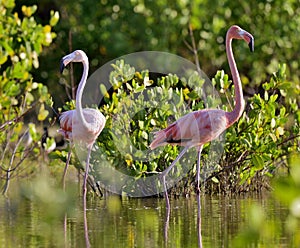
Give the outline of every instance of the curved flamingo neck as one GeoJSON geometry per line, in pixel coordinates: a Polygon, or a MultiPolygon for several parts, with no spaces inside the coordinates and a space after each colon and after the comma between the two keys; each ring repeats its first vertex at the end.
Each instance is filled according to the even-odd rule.
{"type": "Polygon", "coordinates": [[[227,126],[230,126],[238,120],[242,114],[245,105],[244,101],[243,96],[242,86],[239,74],[233,54],[232,47],[232,40],[233,38],[231,36],[230,29],[227,33],[226,38],[226,52],[233,81],[234,85],[235,95],[235,105],[234,109],[230,112],[227,112],[228,120],[227,126]]]}
{"type": "Polygon", "coordinates": [[[82,96],[83,92],[87,79],[89,67],[87,58],[85,58],[82,60],[83,68],[83,73],[79,84],[78,87],[76,95],[76,112],[79,119],[85,128],[86,127],[88,130],[90,127],[89,123],[85,120],[83,113],[82,104],[82,96]]]}

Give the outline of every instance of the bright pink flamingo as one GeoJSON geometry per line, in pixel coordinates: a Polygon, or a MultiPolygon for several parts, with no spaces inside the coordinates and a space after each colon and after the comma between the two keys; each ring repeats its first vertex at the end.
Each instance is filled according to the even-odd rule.
{"type": "MultiPolygon", "coordinates": [[[[80,50],[77,50],[63,57],[61,61],[60,67],[61,73],[67,65],[71,62],[81,62],[83,65],[83,72],[82,77],[78,86],[76,98],[76,109],[67,111],[62,113],[60,117],[60,127],[59,132],[63,134],[65,138],[69,140],[72,143],[73,140],[77,140],[86,146],[88,150],[83,186],[84,212],[86,209],[87,177],[88,177],[89,165],[89,161],[91,150],[95,141],[101,132],[105,125],[106,120],[103,114],[99,111],[95,109],[90,108],[86,108],[82,109],[81,102],[84,87],[87,79],[89,66],[88,58],[84,52],[80,50]]],[[[65,176],[68,166],[70,157],[70,153],[69,153],[64,172],[63,179],[63,186],[64,184],[65,176]]]]}
{"type": "Polygon", "coordinates": [[[198,195],[200,191],[199,185],[200,173],[200,164],[201,152],[204,144],[216,138],[225,130],[236,122],[240,117],[244,109],[244,102],[241,82],[235,61],[233,56],[232,47],[232,39],[244,39],[248,44],[251,51],[254,51],[254,39],[252,35],[246,31],[235,25],[229,28],[226,37],[226,51],[235,89],[235,106],[232,112],[228,112],[217,109],[208,109],[191,112],[181,118],[166,128],[155,133],[155,137],[150,146],[151,149],[168,144],[184,146],[184,148],[178,156],[166,170],[162,172],[162,178],[164,187],[167,206],[168,210],[170,208],[165,178],[168,173],[189,148],[193,147],[197,147],[198,151],[197,171],[196,178],[198,195]]]}

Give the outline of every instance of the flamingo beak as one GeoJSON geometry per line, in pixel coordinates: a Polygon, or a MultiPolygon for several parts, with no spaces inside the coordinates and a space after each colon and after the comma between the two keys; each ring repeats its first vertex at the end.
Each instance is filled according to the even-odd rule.
{"type": "Polygon", "coordinates": [[[61,59],[60,64],[60,73],[62,73],[65,67],[64,60],[65,59],[61,59]]]}
{"type": "Polygon", "coordinates": [[[246,31],[244,30],[240,30],[239,33],[240,37],[244,39],[247,42],[251,52],[254,52],[254,39],[252,35],[246,31]]]}
{"type": "Polygon", "coordinates": [[[254,52],[254,38],[252,37],[250,37],[250,42],[248,44],[251,52],[254,52]]]}
{"type": "Polygon", "coordinates": [[[62,58],[60,62],[60,72],[62,73],[64,69],[70,62],[74,61],[75,57],[74,51],[73,53],[67,55],[62,58]]]}

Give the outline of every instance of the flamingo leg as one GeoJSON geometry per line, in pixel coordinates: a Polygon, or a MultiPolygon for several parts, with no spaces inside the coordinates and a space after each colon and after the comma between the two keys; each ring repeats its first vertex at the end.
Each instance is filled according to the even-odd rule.
{"type": "Polygon", "coordinates": [[[204,145],[202,145],[198,147],[198,158],[197,162],[196,173],[197,195],[197,201],[198,209],[197,222],[198,240],[198,247],[201,248],[202,248],[202,243],[201,226],[201,205],[200,188],[200,166],[201,154],[203,146],[204,145]]]}
{"type": "Polygon", "coordinates": [[[87,158],[86,162],[86,166],[85,170],[83,186],[83,203],[84,221],[84,227],[85,235],[86,247],[90,247],[89,237],[88,234],[88,230],[87,219],[86,212],[87,208],[86,205],[87,187],[87,179],[89,171],[89,163],[91,151],[92,147],[89,147],[88,150],[87,158]]]}
{"type": "Polygon", "coordinates": [[[62,181],[63,190],[65,191],[65,179],[66,175],[70,160],[71,156],[72,148],[71,150],[71,145],[70,145],[67,157],[67,159],[63,174],[62,181]]]}
{"type": "Polygon", "coordinates": [[[180,153],[167,169],[162,172],[161,176],[163,184],[165,197],[166,201],[166,208],[169,209],[170,207],[169,199],[167,190],[166,181],[166,176],[169,172],[179,160],[186,152],[189,148],[187,145],[180,153]]]}
{"type": "Polygon", "coordinates": [[[201,227],[201,205],[200,198],[200,194],[201,193],[197,194],[197,202],[198,206],[197,217],[197,223],[198,239],[198,247],[201,248],[202,248],[202,242],[201,227]]]}
{"type": "Polygon", "coordinates": [[[170,204],[167,190],[165,178],[165,174],[164,176],[163,174],[162,179],[164,189],[164,193],[166,201],[166,207],[169,213],[170,208],[170,204]]]}
{"type": "Polygon", "coordinates": [[[200,168],[201,154],[203,146],[204,145],[202,145],[198,147],[198,157],[196,171],[196,181],[197,189],[196,187],[197,193],[198,194],[200,194],[200,168]]]}
{"type": "Polygon", "coordinates": [[[170,208],[168,208],[167,207],[166,212],[164,227],[164,232],[165,246],[167,246],[168,242],[168,232],[169,226],[170,212],[170,208]]]}
{"type": "Polygon", "coordinates": [[[87,156],[86,165],[84,177],[83,188],[83,198],[84,208],[84,212],[86,209],[86,203],[87,187],[87,181],[89,170],[89,163],[91,151],[91,148],[88,148],[88,152],[87,156]]]}

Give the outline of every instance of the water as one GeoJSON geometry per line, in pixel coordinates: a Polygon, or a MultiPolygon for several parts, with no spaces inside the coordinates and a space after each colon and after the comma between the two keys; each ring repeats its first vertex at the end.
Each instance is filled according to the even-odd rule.
{"type": "MultiPolygon", "coordinates": [[[[105,199],[89,198],[87,215],[88,237],[92,247],[198,247],[197,216],[197,202],[196,197],[175,199],[170,199],[171,209],[169,216],[165,208],[165,202],[163,198],[138,198],[132,199],[110,196],[105,199]]],[[[294,247],[298,237],[296,231],[293,235],[286,231],[287,227],[288,211],[287,207],[280,204],[269,196],[249,197],[203,196],[201,200],[201,230],[203,247],[238,247],[238,239],[242,240],[243,247],[294,247]],[[257,241],[250,243],[245,242],[257,236],[257,241]]],[[[59,201],[55,203],[51,198],[51,193],[47,192],[45,199],[50,199],[53,203],[35,197],[31,199],[19,198],[0,198],[0,247],[86,247],[81,199],[74,192],[65,204],[59,201]]]]}

